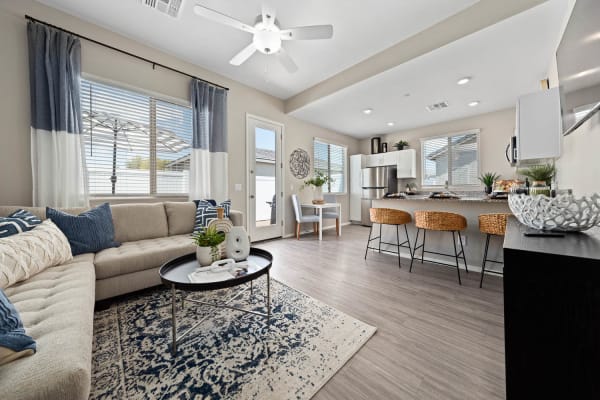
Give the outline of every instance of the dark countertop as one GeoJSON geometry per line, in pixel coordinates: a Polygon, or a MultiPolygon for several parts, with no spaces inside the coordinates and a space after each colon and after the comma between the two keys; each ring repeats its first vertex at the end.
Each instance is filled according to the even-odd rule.
{"type": "Polygon", "coordinates": [[[447,202],[460,202],[483,203],[508,203],[507,199],[492,199],[484,197],[465,196],[455,199],[445,199],[429,198],[428,195],[408,195],[404,198],[384,198],[378,200],[384,200],[388,201],[390,200],[405,201],[409,200],[416,201],[424,201],[447,202]]]}
{"type": "Polygon", "coordinates": [[[565,233],[565,237],[527,237],[522,234],[529,228],[521,223],[513,217],[508,220],[506,235],[504,241],[504,249],[524,251],[589,259],[593,259],[600,260],[600,227],[595,227],[583,232],[575,232],[565,233]]]}

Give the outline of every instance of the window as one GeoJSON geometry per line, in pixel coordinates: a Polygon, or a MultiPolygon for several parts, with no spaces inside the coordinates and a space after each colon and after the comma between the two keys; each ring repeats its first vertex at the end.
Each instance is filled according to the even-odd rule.
{"type": "Polygon", "coordinates": [[[459,187],[479,185],[478,177],[479,173],[478,142],[479,140],[479,129],[466,132],[440,137],[421,139],[422,167],[422,186],[444,186],[446,183],[450,186],[459,187]]]}
{"type": "Polygon", "coordinates": [[[347,150],[345,146],[337,145],[314,138],[314,169],[315,173],[319,172],[326,176],[330,177],[330,181],[323,188],[324,192],[337,193],[344,193],[346,190],[346,156],[347,150]]]}
{"type": "Polygon", "coordinates": [[[86,165],[90,195],[140,195],[187,194],[192,136],[192,108],[165,101],[143,94],[83,79],[81,87],[81,95],[86,165]]]}

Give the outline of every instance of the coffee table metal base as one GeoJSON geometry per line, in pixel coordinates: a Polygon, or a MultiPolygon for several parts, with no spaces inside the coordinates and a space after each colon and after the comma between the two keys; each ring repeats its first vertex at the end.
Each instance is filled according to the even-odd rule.
{"type": "MultiPolygon", "coordinates": [[[[268,271],[266,274],[267,280],[267,293],[264,297],[266,305],[267,313],[263,313],[228,305],[232,301],[236,299],[249,290],[251,291],[251,298],[253,293],[253,281],[250,281],[250,287],[239,291],[239,292],[224,303],[214,303],[191,299],[187,299],[188,302],[215,307],[216,308],[225,308],[259,316],[266,318],[267,327],[269,327],[271,314],[270,280],[270,275],[268,271]]],[[[186,336],[208,318],[208,316],[201,319],[177,338],[176,311],[176,306],[177,300],[175,284],[171,284],[172,308],[172,352],[175,357],[177,350],[177,344],[186,336]]],[[[182,297],[182,308],[185,300],[182,297]]]]}

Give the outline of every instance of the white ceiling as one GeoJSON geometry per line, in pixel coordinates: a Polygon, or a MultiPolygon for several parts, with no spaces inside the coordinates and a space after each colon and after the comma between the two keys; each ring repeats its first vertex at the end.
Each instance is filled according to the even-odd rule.
{"type": "Polygon", "coordinates": [[[283,45],[299,66],[299,72],[290,74],[272,57],[258,53],[240,67],[230,66],[228,60],[251,42],[251,35],[201,18],[193,14],[193,6],[197,3],[214,9],[251,25],[261,9],[262,0],[184,0],[179,18],[175,19],[144,6],[137,0],[37,0],[42,3],[106,28],[280,98],[286,99],[420,31],[448,17],[477,2],[477,0],[368,0],[304,0],[300,1],[280,0],[267,0],[275,8],[280,26],[284,28],[306,25],[331,24],[335,27],[333,39],[327,40],[287,42],[283,45]]]}
{"type": "Polygon", "coordinates": [[[514,106],[518,96],[540,89],[540,80],[546,78],[552,57],[558,44],[563,19],[567,12],[567,0],[550,0],[545,3],[385,72],[309,104],[291,114],[297,117],[319,125],[360,138],[471,116],[514,106]],[[429,112],[424,106],[446,100],[450,107],[439,111],[429,112]],[[455,83],[463,76],[472,76],[473,80],[469,84],[460,86],[455,83]],[[469,107],[468,103],[475,100],[482,101],[478,107],[469,107]],[[366,108],[375,109],[371,115],[365,115],[361,112],[366,108]],[[392,128],[385,125],[391,121],[396,122],[392,128]]]}

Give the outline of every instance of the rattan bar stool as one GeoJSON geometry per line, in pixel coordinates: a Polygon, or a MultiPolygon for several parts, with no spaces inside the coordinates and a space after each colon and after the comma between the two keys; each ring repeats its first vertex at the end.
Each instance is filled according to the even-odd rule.
{"type": "Polygon", "coordinates": [[[406,225],[412,221],[411,215],[408,213],[400,210],[385,208],[370,208],[370,221],[374,224],[379,224],[379,236],[371,238],[373,226],[371,226],[365,254],[365,260],[367,256],[369,249],[381,251],[381,244],[393,245],[397,247],[397,252],[390,252],[398,255],[398,265],[401,269],[400,252],[400,247],[408,247],[412,260],[413,254],[411,249],[408,231],[406,225]],[[397,241],[396,243],[382,242],[382,225],[395,225],[397,241]],[[400,244],[399,233],[399,225],[404,225],[406,236],[406,240],[400,244]],[[379,239],[378,247],[371,247],[370,245],[371,241],[379,239]]]}
{"type": "MultiPolygon", "coordinates": [[[[479,231],[486,234],[486,241],[483,258],[480,282],[480,289],[482,285],[487,261],[498,264],[503,264],[503,261],[487,259],[490,239],[492,235],[497,236],[504,236],[506,231],[507,219],[511,214],[503,213],[496,213],[492,214],[483,214],[479,215],[479,231]]],[[[488,273],[503,275],[503,272],[493,271],[488,271],[488,273]]]]}
{"type": "MultiPolygon", "coordinates": [[[[415,211],[415,225],[417,228],[417,232],[415,240],[415,247],[413,253],[413,257],[409,271],[412,272],[412,265],[418,249],[422,248],[421,263],[424,263],[424,253],[435,254],[455,258],[459,284],[462,285],[459,267],[459,257],[463,258],[466,272],[468,273],[468,269],[465,256],[462,240],[461,231],[467,228],[467,222],[465,217],[459,214],[435,211],[415,211]],[[427,230],[452,232],[454,251],[454,255],[425,250],[426,234],[427,230]],[[423,230],[422,244],[418,246],[418,239],[421,230],[423,230]],[[456,238],[457,233],[460,244],[460,251],[457,253],[456,238]]],[[[454,267],[454,265],[436,261],[428,260],[428,262],[454,267]]]]}

